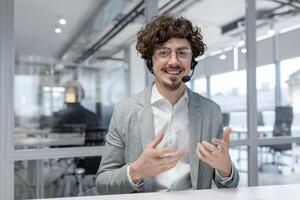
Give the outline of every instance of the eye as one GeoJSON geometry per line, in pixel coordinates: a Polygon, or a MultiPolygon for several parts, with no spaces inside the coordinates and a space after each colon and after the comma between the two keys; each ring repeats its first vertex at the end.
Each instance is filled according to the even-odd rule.
{"type": "Polygon", "coordinates": [[[187,54],[186,51],[182,50],[179,50],[178,53],[180,56],[185,56],[187,54]]]}
{"type": "Polygon", "coordinates": [[[166,57],[167,55],[168,57],[170,53],[168,52],[171,52],[167,49],[159,49],[158,51],[158,55],[161,56],[166,57]]]}
{"type": "Polygon", "coordinates": [[[191,50],[189,49],[178,49],[177,52],[178,56],[183,57],[187,57],[191,54],[191,50]]]}

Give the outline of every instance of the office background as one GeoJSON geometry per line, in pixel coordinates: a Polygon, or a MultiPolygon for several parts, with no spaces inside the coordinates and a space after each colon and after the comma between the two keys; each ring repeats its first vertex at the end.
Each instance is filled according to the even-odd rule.
{"type": "Polygon", "coordinates": [[[95,195],[93,174],[95,170],[88,167],[98,165],[100,156],[103,151],[103,141],[115,103],[140,91],[152,82],[153,78],[135,50],[136,34],[143,24],[153,15],[166,13],[185,16],[202,29],[208,49],[204,57],[197,58],[198,62],[193,79],[187,85],[197,92],[212,99],[222,106],[224,122],[233,128],[231,153],[233,161],[239,170],[241,176],[240,187],[248,186],[299,183],[300,171],[299,157],[300,153],[300,74],[300,3],[296,0],[255,0],[256,7],[246,6],[248,0],[152,0],[147,1],[133,0],[59,0],[16,0],[12,2],[8,0],[0,0],[0,51],[0,80],[1,168],[1,199],[15,199],[88,195],[95,195]],[[97,115],[99,127],[90,132],[84,123],[67,123],[68,131],[53,131],[52,126],[61,110],[65,109],[66,82],[76,80],[80,82],[85,94],[81,102],[84,107],[97,115]],[[89,141],[94,134],[101,135],[89,141]]]}

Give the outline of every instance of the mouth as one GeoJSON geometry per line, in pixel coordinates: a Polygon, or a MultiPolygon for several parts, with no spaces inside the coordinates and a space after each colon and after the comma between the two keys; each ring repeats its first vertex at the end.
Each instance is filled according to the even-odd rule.
{"type": "Polygon", "coordinates": [[[167,74],[175,76],[179,75],[184,71],[181,69],[164,69],[163,72],[167,74]]]}

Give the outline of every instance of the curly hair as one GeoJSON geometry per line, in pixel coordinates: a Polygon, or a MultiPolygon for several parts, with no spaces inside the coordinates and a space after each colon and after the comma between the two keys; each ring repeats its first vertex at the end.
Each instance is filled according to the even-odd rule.
{"type": "Polygon", "coordinates": [[[159,16],[153,18],[151,22],[147,24],[138,32],[136,48],[141,55],[144,60],[151,59],[155,49],[159,47],[170,39],[173,38],[183,38],[188,40],[191,45],[193,56],[193,58],[203,55],[207,48],[203,41],[202,42],[203,37],[201,34],[201,30],[198,26],[193,26],[191,22],[187,19],[183,17],[172,17],[163,15],[159,16]]]}

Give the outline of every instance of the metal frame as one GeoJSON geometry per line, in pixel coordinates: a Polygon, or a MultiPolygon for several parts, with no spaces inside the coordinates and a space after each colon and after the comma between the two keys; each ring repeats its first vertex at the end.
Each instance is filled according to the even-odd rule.
{"type": "Polygon", "coordinates": [[[211,81],[210,80],[211,76],[206,76],[206,92],[207,98],[211,98],[211,81]]]}
{"type": "Polygon", "coordinates": [[[95,146],[93,147],[76,147],[62,148],[42,149],[32,149],[16,150],[13,157],[15,161],[28,160],[50,159],[57,158],[71,158],[82,157],[99,156],[103,154],[104,150],[104,146],[95,146]]]}
{"type": "Polygon", "coordinates": [[[254,186],[258,185],[258,165],[257,167],[258,162],[257,153],[258,153],[257,149],[258,145],[257,128],[257,105],[256,82],[256,23],[256,0],[246,0],[246,46],[247,50],[246,57],[247,87],[247,125],[249,145],[248,148],[248,186],[254,186]]]}
{"type": "MultiPolygon", "coordinates": [[[[157,16],[159,12],[158,5],[158,1],[156,0],[144,0],[145,8],[145,12],[146,22],[148,22],[153,18],[151,17],[157,16]]],[[[151,74],[147,69],[145,75],[146,75],[145,79],[146,83],[146,86],[150,86],[154,80],[153,74],[151,74]]]]}
{"type": "Polygon", "coordinates": [[[151,19],[153,17],[158,15],[158,4],[157,0],[144,0],[145,6],[145,12],[146,20],[148,23],[151,19]]]}
{"type": "Polygon", "coordinates": [[[278,52],[278,37],[279,37],[277,33],[276,32],[272,39],[273,45],[272,44],[273,56],[273,61],[275,64],[275,106],[280,106],[281,104],[281,87],[280,66],[280,62],[278,52]]]}
{"type": "Polygon", "coordinates": [[[14,1],[8,0],[0,0],[0,178],[0,199],[11,200],[14,198],[14,174],[13,145],[13,110],[14,106],[13,104],[14,100],[13,96],[14,82],[14,53],[15,55],[14,46],[14,1]]]}

